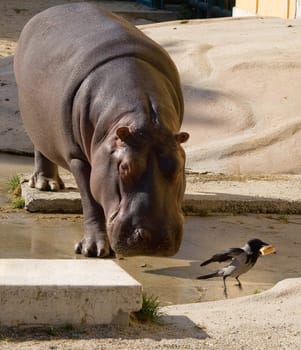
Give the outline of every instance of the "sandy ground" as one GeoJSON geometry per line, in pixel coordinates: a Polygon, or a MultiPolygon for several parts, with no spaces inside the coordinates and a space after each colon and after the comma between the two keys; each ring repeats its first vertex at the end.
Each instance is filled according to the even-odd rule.
{"type": "Polygon", "coordinates": [[[281,281],[273,288],[259,295],[239,298],[223,301],[184,305],[171,306],[162,309],[164,323],[160,325],[144,325],[133,323],[126,329],[119,329],[115,327],[99,327],[67,329],[46,328],[36,329],[27,328],[7,329],[0,328],[0,346],[2,350],[15,349],[21,350],[56,349],[64,350],[71,349],[142,349],[217,349],[234,350],[238,349],[267,350],[296,350],[301,348],[301,282],[300,278],[281,281]]]}
{"type": "MultiPolygon", "coordinates": [[[[277,19],[258,18],[237,20],[186,21],[140,27],[144,32],[163,45],[170,53],[178,66],[181,76],[186,104],[185,120],[183,128],[191,133],[191,139],[187,145],[188,166],[194,170],[240,174],[255,173],[300,173],[300,130],[301,50],[301,20],[288,21],[277,19]]],[[[151,349],[301,349],[300,305],[301,299],[301,279],[283,281],[271,290],[255,296],[216,302],[169,307],[163,310],[167,315],[165,319],[168,324],[163,326],[142,326],[134,325],[124,330],[109,327],[86,330],[57,332],[49,330],[41,334],[36,330],[0,330],[0,349],[138,349],[144,348],[151,349]]],[[[25,134],[20,123],[15,86],[12,73],[12,55],[21,29],[28,19],[43,8],[65,1],[31,1],[9,0],[0,4],[0,67],[0,149],[28,153],[33,149],[25,134]]]]}
{"type": "Polygon", "coordinates": [[[289,21],[270,18],[251,18],[247,19],[214,20],[154,25],[143,28],[144,32],[165,46],[171,54],[178,66],[182,80],[186,107],[184,126],[191,134],[192,138],[187,146],[188,166],[194,170],[240,174],[300,173],[301,166],[300,157],[300,144],[301,140],[300,125],[300,101],[299,96],[301,89],[301,53],[299,49],[301,42],[301,20],[289,21]]]}

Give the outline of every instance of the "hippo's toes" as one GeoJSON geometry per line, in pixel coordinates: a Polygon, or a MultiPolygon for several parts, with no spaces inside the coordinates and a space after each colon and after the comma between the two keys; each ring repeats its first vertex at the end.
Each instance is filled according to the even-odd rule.
{"type": "Polygon", "coordinates": [[[109,256],[110,254],[110,248],[108,243],[103,240],[94,241],[92,240],[86,240],[85,238],[75,245],[75,253],[78,254],[82,254],[87,257],[95,257],[104,258],[109,256]]]}
{"type": "Polygon", "coordinates": [[[38,189],[44,191],[57,191],[64,188],[64,184],[62,180],[58,175],[57,178],[49,178],[44,176],[40,174],[35,174],[30,178],[29,183],[29,187],[38,189]]]}

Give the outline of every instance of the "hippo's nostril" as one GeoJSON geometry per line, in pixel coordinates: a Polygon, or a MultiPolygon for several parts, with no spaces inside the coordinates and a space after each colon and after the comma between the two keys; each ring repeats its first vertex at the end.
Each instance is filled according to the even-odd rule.
{"type": "Polygon", "coordinates": [[[135,229],[133,237],[137,239],[135,240],[145,240],[149,239],[149,235],[150,236],[148,231],[142,228],[138,228],[140,229],[135,229]]]}
{"type": "Polygon", "coordinates": [[[139,243],[140,241],[141,243],[150,240],[150,233],[148,230],[141,228],[136,228],[132,234],[128,239],[128,244],[130,245],[134,243],[135,244],[139,243]]]}
{"type": "Polygon", "coordinates": [[[133,236],[134,239],[137,240],[143,240],[144,233],[142,232],[145,230],[141,229],[135,229],[133,236]]]}

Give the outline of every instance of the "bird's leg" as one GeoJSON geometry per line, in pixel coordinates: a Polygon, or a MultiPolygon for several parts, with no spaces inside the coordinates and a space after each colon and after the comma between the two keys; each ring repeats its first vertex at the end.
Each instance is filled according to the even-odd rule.
{"type": "Polygon", "coordinates": [[[241,282],[240,282],[238,277],[236,277],[237,283],[238,281],[237,286],[240,288],[238,289],[242,289],[242,285],[241,282]]]}
{"type": "Polygon", "coordinates": [[[226,277],[223,277],[224,291],[225,298],[228,298],[227,288],[226,283],[226,277]]]}

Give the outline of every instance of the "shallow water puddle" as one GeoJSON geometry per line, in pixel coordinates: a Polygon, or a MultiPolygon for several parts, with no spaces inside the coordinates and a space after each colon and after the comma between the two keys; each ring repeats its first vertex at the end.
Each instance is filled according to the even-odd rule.
{"type": "MultiPolygon", "coordinates": [[[[220,299],[224,299],[222,279],[202,280],[195,280],[198,275],[214,270],[219,267],[218,263],[201,268],[199,264],[214,253],[225,248],[244,245],[247,240],[257,237],[274,245],[279,253],[260,258],[254,268],[240,278],[243,286],[241,291],[234,285],[236,280],[229,278],[227,282],[229,297],[234,297],[251,294],[258,293],[269,288],[281,279],[300,276],[301,258],[301,237],[300,233],[301,216],[267,216],[251,215],[243,216],[226,215],[222,216],[194,217],[186,217],[184,239],[180,250],[176,256],[169,258],[147,257],[139,256],[115,261],[127,271],[142,284],[145,292],[158,297],[162,305],[178,303],[187,303],[220,299]]],[[[82,215],[57,215],[31,214],[21,210],[14,212],[0,211],[0,258],[83,258],[73,253],[73,246],[82,237],[82,215]]],[[[6,184],[9,177],[21,172],[30,172],[32,168],[32,158],[0,155],[0,207],[7,203],[7,189],[6,184]]]]}

